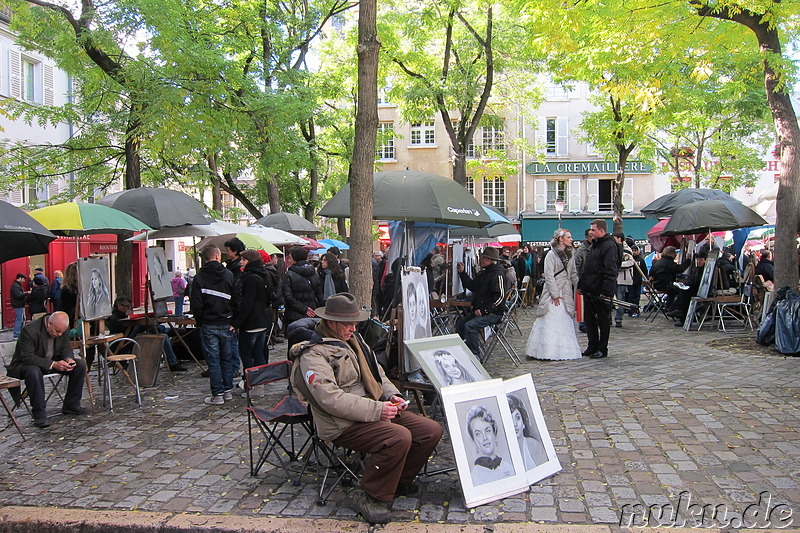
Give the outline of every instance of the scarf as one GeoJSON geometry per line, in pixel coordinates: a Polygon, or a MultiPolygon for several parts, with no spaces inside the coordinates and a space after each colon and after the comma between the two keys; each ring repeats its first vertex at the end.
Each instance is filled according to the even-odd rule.
{"type": "Polygon", "coordinates": [[[325,274],[323,293],[323,302],[327,300],[332,295],[336,294],[336,291],[333,279],[330,270],[322,270],[325,274]]]}
{"type": "Polygon", "coordinates": [[[533,273],[533,254],[529,254],[524,258],[525,266],[525,273],[529,275],[533,273]]]}
{"type": "Polygon", "coordinates": [[[495,456],[494,458],[490,458],[485,456],[481,456],[476,459],[474,463],[475,465],[484,467],[493,470],[497,469],[500,465],[503,459],[499,456],[495,456]]]}
{"type": "MultiPolygon", "coordinates": [[[[383,394],[382,385],[378,379],[379,375],[377,368],[372,368],[369,364],[359,342],[356,333],[346,343],[356,355],[363,385],[369,397],[370,397],[378,402],[383,394]]],[[[334,332],[329,328],[325,320],[321,320],[316,327],[317,333],[324,337],[329,337],[338,338],[334,332]]]]}

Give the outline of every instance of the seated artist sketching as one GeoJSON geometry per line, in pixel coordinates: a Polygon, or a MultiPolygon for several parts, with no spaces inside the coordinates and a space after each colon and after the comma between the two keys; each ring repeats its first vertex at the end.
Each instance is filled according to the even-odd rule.
{"type": "Polygon", "coordinates": [[[480,262],[481,270],[473,279],[467,274],[463,263],[457,263],[457,269],[463,286],[473,292],[471,312],[466,316],[459,319],[456,324],[456,330],[466,344],[476,356],[480,358],[480,337],[485,327],[498,323],[506,310],[505,301],[506,291],[504,285],[505,269],[500,263],[500,254],[497,248],[486,247],[480,254],[480,262]]]}
{"type": "Polygon", "coordinates": [[[17,342],[13,357],[7,368],[8,375],[25,381],[31,404],[34,426],[43,428],[49,426],[47,414],[43,374],[57,372],[68,376],[68,385],[62,408],[62,414],[82,415],[87,412],[80,404],[86,369],[86,365],[83,360],[74,356],[68,336],[63,334],[69,330],[69,320],[66,313],[59,311],[52,314],[42,316],[24,326],[17,342]]]}
{"type": "Polygon", "coordinates": [[[692,297],[697,296],[705,268],[707,256],[707,252],[701,252],[695,255],[695,262],[690,269],[685,285],[687,288],[681,291],[674,300],[672,308],[665,314],[669,317],[677,320],[675,327],[681,327],[685,321],[691,301],[692,297]]]}
{"type": "MultiPolygon", "coordinates": [[[[120,296],[115,299],[111,317],[105,322],[111,334],[124,333],[129,325],[122,321],[132,312],[132,303],[130,298],[126,296],[120,296]]],[[[168,336],[168,328],[162,324],[158,324],[156,328],[159,334],[164,334],[163,350],[166,355],[170,371],[175,372],[184,372],[188,369],[179,362],[175,354],[168,336]]],[[[136,325],[132,328],[129,335],[132,338],[139,334],[147,331],[148,327],[136,325]]]]}
{"type": "Polygon", "coordinates": [[[408,411],[406,402],[378,364],[373,353],[356,331],[358,323],[370,319],[369,311],[362,310],[352,293],[340,293],[329,297],[324,307],[315,309],[316,316],[322,318],[313,329],[297,333],[309,339],[293,345],[288,356],[294,363],[291,382],[303,399],[310,402],[317,432],[321,438],[347,449],[370,454],[360,485],[363,490],[354,497],[352,507],[371,523],[384,523],[390,520],[389,504],[398,495],[409,495],[419,490],[414,480],[439,442],[443,431],[437,422],[408,411]]]}

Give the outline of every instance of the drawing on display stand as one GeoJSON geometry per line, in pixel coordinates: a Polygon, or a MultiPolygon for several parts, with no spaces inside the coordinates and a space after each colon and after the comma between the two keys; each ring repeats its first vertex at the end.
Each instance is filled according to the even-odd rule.
{"type": "Polygon", "coordinates": [[[78,268],[80,303],[80,316],[85,320],[94,320],[111,315],[112,309],[112,303],[109,288],[110,273],[108,257],[93,257],[78,260],[78,268]]]}

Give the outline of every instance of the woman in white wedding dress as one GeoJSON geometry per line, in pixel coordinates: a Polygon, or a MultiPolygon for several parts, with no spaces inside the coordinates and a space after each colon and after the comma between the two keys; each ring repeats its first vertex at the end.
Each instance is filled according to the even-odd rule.
{"type": "Polygon", "coordinates": [[[529,358],[552,360],[581,359],[581,352],[577,339],[574,322],[575,311],[574,290],[578,281],[573,254],[573,242],[570,232],[564,229],[557,229],[551,242],[551,249],[544,259],[544,274],[545,282],[536,313],[537,317],[531,331],[525,353],[529,358]]]}

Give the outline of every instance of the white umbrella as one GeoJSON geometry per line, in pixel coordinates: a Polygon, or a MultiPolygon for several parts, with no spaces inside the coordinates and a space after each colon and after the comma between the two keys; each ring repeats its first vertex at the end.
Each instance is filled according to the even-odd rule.
{"type": "Polygon", "coordinates": [[[136,241],[179,238],[184,237],[211,237],[223,235],[231,235],[242,232],[256,235],[277,246],[296,244],[301,245],[305,242],[298,237],[288,232],[274,228],[270,228],[258,225],[244,226],[222,221],[216,221],[206,225],[191,225],[175,227],[171,227],[140,234],[127,240],[136,241]]]}

